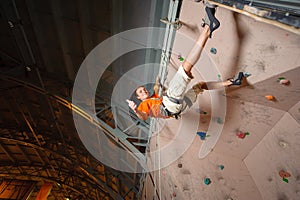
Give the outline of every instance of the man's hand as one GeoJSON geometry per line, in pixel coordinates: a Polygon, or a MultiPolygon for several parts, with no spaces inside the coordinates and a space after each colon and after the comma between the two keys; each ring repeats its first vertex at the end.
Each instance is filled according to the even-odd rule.
{"type": "Polygon", "coordinates": [[[137,104],[136,106],[135,102],[127,99],[126,102],[127,100],[128,105],[132,110],[136,112],[137,104]]]}

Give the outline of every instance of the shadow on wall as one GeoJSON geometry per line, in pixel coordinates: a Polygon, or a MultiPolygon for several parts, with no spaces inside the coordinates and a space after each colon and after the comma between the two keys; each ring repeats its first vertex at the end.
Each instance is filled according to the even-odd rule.
{"type": "MultiPolygon", "coordinates": [[[[236,13],[233,12],[233,23],[235,24],[237,36],[236,40],[237,44],[236,47],[233,52],[234,58],[237,58],[233,60],[231,68],[231,72],[234,74],[231,74],[227,77],[231,77],[240,71],[243,70],[239,68],[239,65],[241,56],[240,54],[244,44],[244,40],[245,41],[247,37],[247,33],[245,31],[242,27],[243,27],[240,20],[239,19],[240,14],[236,13]]],[[[241,87],[230,87],[229,86],[228,91],[233,91],[238,89],[241,87]]],[[[244,77],[242,84],[242,86],[249,85],[249,84],[245,78],[244,77]]]]}

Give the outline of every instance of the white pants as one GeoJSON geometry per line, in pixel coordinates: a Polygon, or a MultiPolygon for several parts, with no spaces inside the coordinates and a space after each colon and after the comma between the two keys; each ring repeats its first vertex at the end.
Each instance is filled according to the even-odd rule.
{"type": "Polygon", "coordinates": [[[191,79],[185,72],[182,66],[181,64],[178,70],[175,75],[170,82],[169,87],[166,92],[166,96],[163,96],[163,103],[168,110],[172,113],[176,113],[183,112],[187,107],[191,107],[194,102],[195,102],[197,98],[197,93],[192,88],[185,92],[187,88],[187,85],[190,83],[191,79]],[[172,102],[172,98],[176,99],[180,102],[175,104],[174,99],[172,102]]]}

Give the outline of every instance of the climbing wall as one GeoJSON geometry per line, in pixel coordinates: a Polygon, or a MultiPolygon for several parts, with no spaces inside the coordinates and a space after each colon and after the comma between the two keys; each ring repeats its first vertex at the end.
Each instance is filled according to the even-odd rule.
{"type": "MultiPolygon", "coordinates": [[[[196,200],[201,199],[250,200],[289,199],[293,200],[300,199],[300,163],[298,158],[300,153],[300,101],[300,83],[299,79],[300,69],[300,35],[255,20],[246,16],[218,7],[216,15],[221,22],[221,26],[208,41],[198,62],[193,69],[195,78],[191,85],[199,80],[212,81],[227,80],[239,71],[246,71],[252,74],[240,87],[231,87],[216,94],[226,96],[226,117],[216,122],[223,126],[219,139],[209,154],[203,159],[199,159],[199,151],[202,145],[209,140],[212,133],[207,132],[210,125],[216,121],[211,115],[214,93],[206,92],[199,96],[196,106],[184,115],[192,116],[196,113],[201,113],[199,120],[190,122],[199,126],[196,131],[189,125],[182,130],[187,137],[194,133],[195,138],[191,144],[181,156],[169,165],[155,172],[153,181],[157,184],[157,190],[161,192],[161,199],[189,199],[196,200]],[[197,132],[207,133],[207,137],[200,138],[197,132]]],[[[183,26],[177,32],[174,45],[170,69],[175,70],[182,61],[178,59],[178,55],[185,57],[202,29],[200,25],[204,14],[204,5],[191,0],[184,0],[180,16],[183,26]]],[[[181,121],[169,120],[163,126],[159,136],[155,135],[151,141],[153,148],[157,148],[157,137],[161,137],[159,145],[164,148],[173,140],[177,131],[183,126],[181,121]]],[[[179,141],[173,152],[177,151],[183,147],[179,141]]],[[[163,155],[160,160],[167,160],[169,155],[163,155]]],[[[168,75],[171,79],[173,71],[168,75]]]]}
{"type": "Polygon", "coordinates": [[[244,161],[264,200],[265,199],[299,199],[300,191],[300,160],[298,159],[300,152],[299,145],[300,147],[300,124],[288,113],[286,113],[249,154],[244,161]],[[281,171],[288,172],[291,177],[282,177],[279,173],[281,171]]]}

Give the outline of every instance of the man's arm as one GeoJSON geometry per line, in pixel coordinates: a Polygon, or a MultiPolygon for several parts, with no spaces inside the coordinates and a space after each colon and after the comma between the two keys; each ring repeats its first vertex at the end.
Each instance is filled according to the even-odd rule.
{"type": "Polygon", "coordinates": [[[134,110],[134,111],[138,117],[142,120],[144,120],[144,121],[148,119],[148,117],[147,113],[141,111],[137,109],[134,110]]]}
{"type": "Polygon", "coordinates": [[[159,94],[160,84],[160,78],[161,77],[157,76],[156,81],[153,87],[154,92],[157,96],[159,94]]]}
{"type": "Polygon", "coordinates": [[[126,100],[129,106],[141,120],[145,120],[143,121],[147,120],[148,116],[148,114],[137,109],[137,107],[135,103],[136,102],[134,102],[130,100],[126,100]]]}
{"type": "Polygon", "coordinates": [[[158,95],[159,95],[159,90],[162,86],[162,94],[164,94],[167,88],[166,87],[161,85],[160,80],[160,76],[157,76],[156,81],[153,88],[155,94],[158,95]]]}

